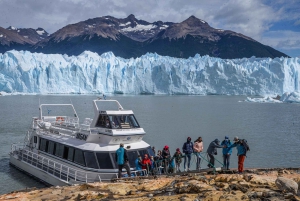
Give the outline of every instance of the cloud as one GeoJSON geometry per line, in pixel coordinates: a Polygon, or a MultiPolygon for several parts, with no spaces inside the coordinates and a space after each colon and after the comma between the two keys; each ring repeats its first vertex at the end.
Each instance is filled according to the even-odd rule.
{"type": "Polygon", "coordinates": [[[281,49],[292,50],[296,49],[300,49],[300,43],[299,32],[284,30],[280,30],[278,31],[270,31],[265,33],[262,38],[262,42],[265,44],[267,44],[275,48],[281,49]]]}
{"type": "Polygon", "coordinates": [[[295,21],[294,25],[296,26],[300,25],[300,19],[296,21],[295,21]]]}
{"type": "Polygon", "coordinates": [[[259,0],[238,0],[236,1],[230,0],[226,3],[222,0],[209,1],[203,0],[192,0],[188,1],[180,0],[163,0],[165,1],[153,0],[149,1],[143,0],[104,0],[100,1],[96,0],[91,0],[87,1],[81,0],[36,1],[32,0],[20,1],[16,0],[0,1],[0,26],[7,27],[11,25],[18,27],[44,27],[48,32],[53,32],[64,26],[91,18],[99,17],[109,15],[120,18],[126,17],[130,14],[134,14],[137,18],[146,20],[152,22],[158,20],[176,22],[180,22],[193,15],[206,21],[211,24],[223,28],[234,29],[246,35],[255,36],[264,30],[263,26],[271,20],[268,19],[277,17],[272,13],[272,9],[265,5],[261,4],[259,0]],[[265,18],[267,14],[270,18],[265,18]],[[251,28],[254,24],[255,28],[251,28]]]}

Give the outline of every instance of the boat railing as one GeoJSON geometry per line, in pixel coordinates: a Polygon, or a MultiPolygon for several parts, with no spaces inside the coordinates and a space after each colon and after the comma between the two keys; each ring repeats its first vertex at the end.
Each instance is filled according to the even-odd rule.
{"type": "MultiPolygon", "coordinates": [[[[175,174],[181,172],[180,168],[180,164],[183,162],[182,160],[186,157],[186,160],[188,160],[187,155],[183,155],[180,157],[170,157],[165,159],[157,160],[152,161],[151,164],[143,166],[146,168],[146,174],[144,175],[162,175],[175,174]],[[176,159],[180,159],[182,161],[179,164],[178,169],[176,167],[176,159]]],[[[194,166],[194,163],[196,163],[195,168],[196,169],[190,168],[189,171],[200,171],[202,170],[211,171],[214,173],[221,170],[224,165],[224,164],[217,159],[215,157],[215,164],[211,164],[208,158],[204,156],[208,155],[207,154],[206,152],[203,152],[199,153],[191,153],[190,157],[191,157],[190,163],[190,167],[194,166]],[[206,165],[207,163],[208,169],[200,169],[201,163],[203,163],[204,160],[206,165]],[[197,167],[197,160],[199,160],[199,167],[197,167]],[[222,167],[217,167],[217,165],[219,165],[222,167]]],[[[186,161],[186,165],[188,165],[188,161],[186,161]]]]}
{"type": "Polygon", "coordinates": [[[117,173],[98,173],[94,172],[94,173],[83,171],[78,170],[71,167],[67,165],[57,162],[46,157],[42,156],[38,153],[35,153],[29,150],[25,149],[26,145],[21,143],[15,143],[17,144],[12,144],[11,149],[11,154],[18,157],[17,159],[25,162],[43,171],[48,173],[61,180],[67,183],[85,183],[100,182],[106,180],[111,180],[112,177],[118,177],[117,173]]]}

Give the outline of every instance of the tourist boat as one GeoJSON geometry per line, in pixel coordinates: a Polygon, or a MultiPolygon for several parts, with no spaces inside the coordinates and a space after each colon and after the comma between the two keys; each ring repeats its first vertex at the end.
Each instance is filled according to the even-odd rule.
{"type": "MultiPolygon", "coordinates": [[[[72,104],[40,104],[39,109],[39,117],[33,117],[30,130],[27,132],[24,143],[20,143],[12,144],[10,155],[10,164],[42,181],[51,185],[69,185],[81,183],[97,182],[107,180],[118,177],[118,166],[115,159],[115,154],[121,142],[128,153],[130,166],[135,167],[134,162],[138,155],[143,155],[146,153],[154,155],[150,145],[142,140],[145,133],[136,119],[132,110],[124,110],[120,103],[116,100],[93,100],[94,115],[94,119],[85,118],[82,124],[79,123],[79,119],[74,107],[72,104]]],[[[131,168],[132,174],[136,174],[135,168],[131,168]]]]}

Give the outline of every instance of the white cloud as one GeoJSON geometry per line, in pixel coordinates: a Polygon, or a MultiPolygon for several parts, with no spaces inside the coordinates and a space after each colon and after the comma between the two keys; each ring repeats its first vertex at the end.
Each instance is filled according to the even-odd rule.
{"type": "Polygon", "coordinates": [[[262,38],[262,42],[265,44],[267,44],[275,48],[285,49],[289,50],[296,49],[300,49],[300,41],[299,32],[290,31],[286,30],[282,30],[278,31],[270,31],[266,32],[262,38]]]}

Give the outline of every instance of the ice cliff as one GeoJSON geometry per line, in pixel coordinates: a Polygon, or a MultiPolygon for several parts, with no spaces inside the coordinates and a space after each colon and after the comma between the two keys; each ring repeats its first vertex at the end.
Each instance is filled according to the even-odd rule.
{"type": "Polygon", "coordinates": [[[56,54],[50,54],[32,53],[25,51],[9,51],[0,55],[0,91],[8,93],[14,93],[18,92],[27,93],[39,93],[43,94],[52,93],[113,93],[136,94],[210,94],[253,95],[280,94],[287,92],[299,91],[300,58],[260,58],[238,59],[228,60],[197,55],[188,59],[175,58],[149,53],[138,58],[126,59],[114,56],[112,52],[105,53],[101,55],[87,51],[78,56],[71,56],[56,54]]]}

